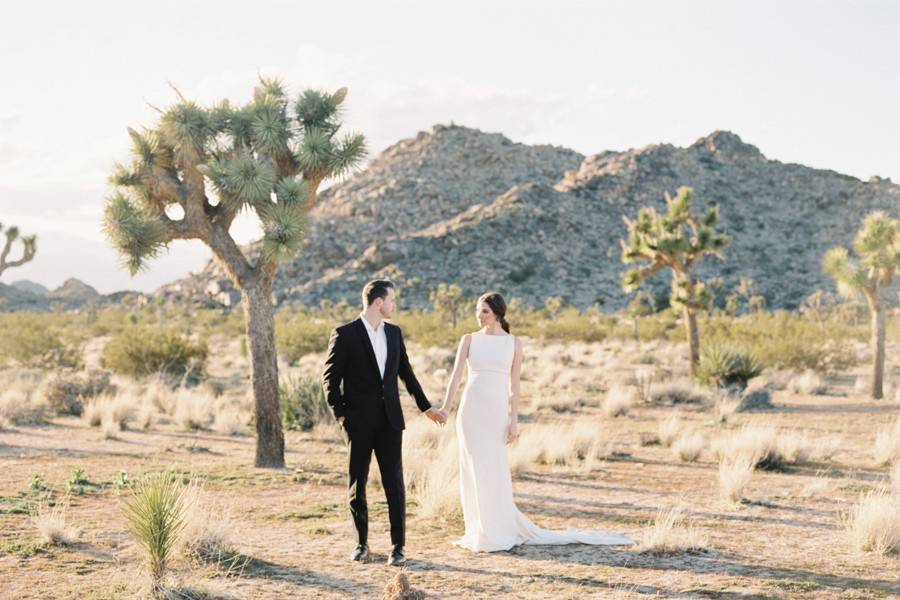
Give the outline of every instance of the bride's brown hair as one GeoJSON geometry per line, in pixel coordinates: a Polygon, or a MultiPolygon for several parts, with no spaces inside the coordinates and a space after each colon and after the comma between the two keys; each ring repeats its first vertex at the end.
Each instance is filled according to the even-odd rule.
{"type": "Polygon", "coordinates": [[[507,308],[506,302],[500,294],[495,292],[488,292],[479,297],[478,302],[484,302],[492,311],[500,323],[502,328],[505,332],[510,333],[510,327],[505,317],[507,308]]]}

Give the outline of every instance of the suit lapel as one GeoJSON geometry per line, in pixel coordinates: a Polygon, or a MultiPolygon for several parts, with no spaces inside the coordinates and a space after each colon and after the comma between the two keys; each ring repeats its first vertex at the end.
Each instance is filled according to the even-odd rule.
{"type": "Polygon", "coordinates": [[[366,353],[370,360],[371,365],[374,370],[376,376],[380,380],[381,376],[374,350],[366,326],[362,321],[363,317],[359,317],[357,320],[357,328],[366,353]]]}

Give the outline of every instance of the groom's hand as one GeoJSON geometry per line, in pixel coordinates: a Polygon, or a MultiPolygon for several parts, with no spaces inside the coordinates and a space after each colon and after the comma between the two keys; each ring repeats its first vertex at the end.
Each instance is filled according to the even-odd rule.
{"type": "Polygon", "coordinates": [[[443,425],[446,421],[446,418],[443,413],[439,410],[434,408],[431,408],[424,412],[426,416],[435,423],[443,425]]]}

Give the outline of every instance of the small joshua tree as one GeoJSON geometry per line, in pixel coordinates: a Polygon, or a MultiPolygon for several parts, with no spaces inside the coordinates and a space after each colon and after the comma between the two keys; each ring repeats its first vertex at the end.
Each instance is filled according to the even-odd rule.
{"type": "Polygon", "coordinates": [[[0,223],[0,232],[5,234],[5,240],[2,251],[0,251],[0,275],[9,268],[20,266],[30,261],[34,258],[36,251],[36,235],[20,236],[19,228],[12,226],[3,231],[3,225],[0,223]],[[20,258],[13,260],[9,260],[9,256],[13,246],[16,241],[20,241],[23,247],[23,252],[20,258]]]}
{"type": "Polygon", "coordinates": [[[297,254],[305,237],[307,214],[316,204],[318,187],[324,180],[349,173],[365,156],[365,139],[356,133],[339,137],[339,109],[347,94],[346,87],[330,93],[314,90],[303,91],[292,104],[280,82],[262,78],[249,104],[234,107],[225,100],[208,109],[178,95],[179,101],[163,112],[156,127],[139,132],[129,128],[134,158],[130,166],[117,165],[110,180],[117,190],[106,200],[105,231],[133,274],[175,239],[198,239],[205,243],[242,295],[250,350],[257,434],[256,467],[284,467],[284,441],[280,415],[273,304],[273,286],[279,260],[297,254]],[[257,214],[264,232],[257,256],[245,256],[229,232],[233,219],[245,208],[257,214]]]}
{"type": "Polygon", "coordinates": [[[444,283],[440,283],[437,289],[431,292],[430,296],[434,306],[434,311],[444,314],[450,319],[453,328],[455,331],[460,316],[464,308],[465,301],[462,290],[458,285],[454,284],[448,285],[444,283]]]}
{"type": "Polygon", "coordinates": [[[624,217],[628,232],[628,241],[621,240],[623,262],[627,264],[636,263],[648,263],[643,266],[630,269],[623,277],[623,287],[628,293],[637,288],[641,282],[665,268],[672,269],[672,293],[669,301],[673,308],[682,310],[689,347],[689,355],[692,374],[696,374],[696,369],[699,359],[700,346],[696,320],[696,312],[709,309],[712,299],[712,295],[704,282],[697,279],[694,272],[697,261],[708,253],[722,258],[721,250],[728,242],[728,237],[715,231],[719,220],[718,206],[714,205],[700,219],[692,213],[694,193],[690,187],[680,187],[675,197],[665,194],[667,214],[661,215],[652,207],[641,208],[635,220],[624,217]]]}
{"type": "Polygon", "coordinates": [[[871,315],[871,341],[873,353],[871,391],[873,399],[882,399],[883,388],[885,353],[885,316],[887,300],[886,293],[900,267],[900,222],[880,210],[866,216],[853,242],[856,257],[852,257],[845,247],[835,247],[828,251],[823,258],[822,269],[836,280],[839,292],[848,297],[865,296],[871,315]]]}

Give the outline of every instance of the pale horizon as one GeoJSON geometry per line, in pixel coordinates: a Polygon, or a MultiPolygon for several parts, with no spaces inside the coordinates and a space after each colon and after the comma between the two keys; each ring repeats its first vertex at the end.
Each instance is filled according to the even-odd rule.
{"type": "MultiPolygon", "coordinates": [[[[893,75],[900,44],[890,29],[900,16],[900,6],[887,2],[715,3],[711,2],[555,3],[457,3],[451,8],[432,2],[335,3],[301,10],[290,2],[265,2],[246,13],[238,3],[157,3],[139,19],[132,18],[128,7],[90,2],[76,5],[14,7],[0,29],[0,48],[8,58],[1,70],[7,92],[0,102],[0,221],[39,236],[36,260],[4,274],[3,283],[26,279],[54,288],[73,276],[106,293],[123,289],[149,291],[203,267],[210,254],[200,241],[179,242],[136,277],[130,278],[99,228],[111,164],[128,156],[127,126],[152,125],[155,113],[149,105],[165,106],[175,99],[169,81],[189,97],[205,104],[220,98],[246,101],[259,74],[280,78],[294,94],[305,87],[349,87],[345,125],[368,136],[372,158],[389,145],[443,122],[502,133],[517,142],[562,145],[586,155],[662,143],[686,146],[716,130],[731,130],[771,159],[844,173],[865,180],[874,174],[900,182],[900,152],[893,135],[900,130],[900,81],[893,75]],[[218,17],[206,28],[188,27],[211,15],[218,17]],[[168,13],[176,10],[183,16],[174,24],[168,13]],[[318,19],[321,28],[303,26],[318,19]]],[[[242,244],[257,236],[256,224],[244,219],[235,224],[235,235],[242,244]]]]}

